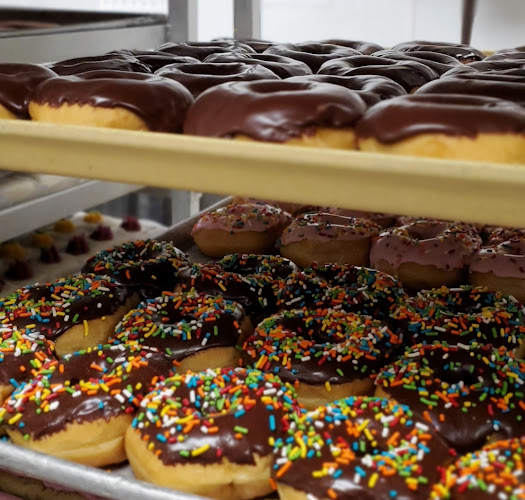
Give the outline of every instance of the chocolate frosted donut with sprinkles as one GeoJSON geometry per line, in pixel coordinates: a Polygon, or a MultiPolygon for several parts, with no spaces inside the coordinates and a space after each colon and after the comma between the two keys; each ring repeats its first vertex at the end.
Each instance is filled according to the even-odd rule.
{"type": "Polygon", "coordinates": [[[165,292],[155,299],[148,299],[127,314],[117,326],[111,342],[153,347],[164,353],[175,362],[178,372],[199,371],[208,368],[215,368],[236,366],[239,356],[236,347],[246,337],[253,332],[253,327],[240,304],[219,296],[212,296],[190,292],[181,294],[165,292]]]}
{"type": "Polygon", "coordinates": [[[19,329],[8,323],[2,322],[0,325],[0,405],[4,401],[19,384],[29,379],[47,362],[54,358],[54,344],[36,329],[24,328],[19,329]]]}
{"type": "Polygon", "coordinates": [[[244,342],[241,355],[242,365],[278,374],[283,380],[295,384],[299,402],[307,408],[311,409],[328,402],[350,395],[370,394],[373,390],[373,378],[381,367],[394,358],[401,345],[401,339],[379,321],[367,316],[330,310],[310,310],[301,309],[286,311],[263,320],[255,329],[255,333],[244,342]]]}
{"type": "Polygon", "coordinates": [[[113,332],[115,326],[137,301],[127,289],[111,277],[92,274],[81,274],[46,283],[31,285],[20,289],[0,300],[0,321],[9,323],[18,328],[30,329],[41,334],[54,343],[57,355],[60,356],[95,345],[106,342],[113,332]]]}
{"type": "Polygon", "coordinates": [[[284,229],[279,241],[279,250],[282,255],[292,260],[302,267],[307,267],[316,262],[320,264],[350,264],[360,266],[367,266],[369,262],[370,247],[372,239],[379,234],[381,227],[370,220],[351,217],[322,212],[303,214],[295,218],[288,227],[284,229]]]}
{"type": "Polygon", "coordinates": [[[494,442],[477,451],[459,457],[452,465],[442,472],[441,480],[433,486],[430,496],[431,500],[489,500],[497,498],[503,500],[520,500],[525,498],[525,436],[515,439],[494,442]]]}
{"type": "Polygon", "coordinates": [[[506,439],[522,436],[525,411],[523,387],[525,383],[525,363],[488,346],[471,347],[473,346],[419,345],[406,351],[403,356],[383,369],[376,378],[376,396],[387,397],[401,404],[405,404],[431,424],[450,445],[461,452],[472,451],[496,439],[506,439]]]}
{"type": "Polygon", "coordinates": [[[395,311],[394,315],[401,323],[406,324],[406,341],[415,344],[431,344],[435,342],[452,345],[483,344],[490,345],[496,348],[504,347],[518,357],[523,357],[525,353],[525,309],[514,297],[482,287],[462,286],[458,288],[442,288],[421,292],[407,299],[404,306],[395,311]]]}
{"type": "Polygon", "coordinates": [[[132,291],[139,291],[148,296],[154,296],[163,290],[171,291],[175,288],[180,270],[189,266],[188,256],[169,242],[164,242],[152,240],[136,240],[100,252],[87,260],[83,267],[83,272],[95,272],[113,277],[132,291]]]}
{"type": "Polygon", "coordinates": [[[432,484],[439,479],[438,466],[446,464],[450,458],[448,446],[432,429],[429,423],[416,416],[408,406],[396,404],[385,399],[369,397],[348,397],[301,415],[294,414],[286,417],[288,425],[284,437],[275,441],[272,477],[276,482],[280,500],[340,499],[367,500],[375,499],[388,500],[394,499],[417,500],[427,498],[432,484]]]}
{"type": "Polygon", "coordinates": [[[182,491],[224,500],[246,500],[271,494],[270,476],[273,442],[282,435],[284,415],[299,411],[292,386],[281,381],[277,375],[253,370],[237,369],[213,370],[177,375],[160,383],[143,401],[141,410],[126,433],[126,451],[134,473],[140,479],[182,491]]]}
{"type": "Polygon", "coordinates": [[[60,361],[53,361],[44,365],[41,371],[30,381],[17,388],[0,409],[0,425],[4,426],[11,440],[17,445],[78,463],[95,466],[105,466],[124,461],[126,457],[124,450],[124,433],[130,424],[144,394],[148,392],[156,382],[172,374],[172,364],[165,356],[154,350],[147,350],[141,346],[105,345],[75,353],[60,361]]]}

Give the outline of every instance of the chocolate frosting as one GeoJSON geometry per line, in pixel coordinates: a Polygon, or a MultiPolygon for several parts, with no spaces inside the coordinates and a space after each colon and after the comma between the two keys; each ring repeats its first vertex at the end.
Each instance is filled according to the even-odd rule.
{"type": "Polygon", "coordinates": [[[390,59],[402,61],[410,60],[421,63],[431,68],[440,76],[454,67],[463,67],[463,64],[453,57],[442,53],[428,51],[408,52],[401,52],[393,50],[383,50],[374,53],[373,55],[377,57],[384,57],[390,59]]]}
{"type": "Polygon", "coordinates": [[[127,289],[112,279],[105,276],[99,276],[92,274],[86,274],[64,278],[51,282],[33,285],[20,289],[0,300],[0,320],[5,320],[20,328],[31,328],[44,335],[47,339],[54,340],[75,325],[81,324],[85,321],[96,319],[113,314],[124,304],[130,295],[127,289]]]}
{"type": "Polygon", "coordinates": [[[280,279],[285,279],[293,273],[298,271],[297,266],[290,260],[280,256],[268,255],[242,254],[228,254],[216,263],[227,272],[231,272],[250,277],[255,277],[264,281],[269,280],[274,283],[280,279]]]}
{"type": "Polygon", "coordinates": [[[202,61],[211,54],[216,53],[224,53],[234,51],[252,53],[256,52],[250,46],[241,42],[233,40],[229,40],[227,41],[199,42],[177,43],[167,43],[162,45],[155,50],[176,55],[193,57],[202,61]]]}
{"type": "Polygon", "coordinates": [[[369,107],[383,100],[406,94],[405,89],[400,85],[389,78],[377,75],[364,75],[344,76],[317,74],[288,78],[289,81],[296,82],[315,82],[328,83],[343,86],[358,93],[369,107]]]}
{"type": "Polygon", "coordinates": [[[307,43],[292,44],[290,43],[277,44],[267,49],[264,54],[274,54],[292,58],[306,63],[311,69],[313,73],[317,72],[323,63],[330,60],[360,54],[358,51],[348,47],[337,45],[322,43],[307,43]]]}
{"type": "Polygon", "coordinates": [[[116,346],[100,346],[91,350],[77,353],[60,362],[52,362],[45,366],[37,377],[14,392],[0,411],[0,422],[29,436],[35,440],[64,430],[68,424],[75,422],[80,424],[101,419],[107,421],[122,414],[135,412],[142,398],[152,387],[152,381],[172,375],[172,363],[160,353],[123,345],[116,346]],[[22,415],[15,423],[7,424],[14,414],[22,415]],[[49,411],[43,412],[37,410],[46,406],[49,411]],[[37,390],[36,397],[26,397],[25,394],[33,396],[37,390]],[[66,382],[69,386],[69,390],[65,388],[66,382]]]}
{"type": "Polygon", "coordinates": [[[211,89],[200,96],[188,112],[183,131],[188,134],[218,137],[232,137],[238,134],[243,134],[257,140],[276,142],[284,142],[291,138],[314,133],[317,127],[343,128],[353,126],[367,108],[364,102],[356,93],[339,86],[315,82],[301,83],[284,81],[263,81],[226,83],[211,89]]]}
{"type": "Polygon", "coordinates": [[[204,62],[224,63],[229,62],[237,62],[247,64],[260,64],[273,72],[282,79],[302,75],[308,75],[312,73],[308,65],[300,61],[286,57],[273,54],[252,54],[237,52],[225,53],[212,54],[206,58],[204,62]]]}
{"type": "Polygon", "coordinates": [[[489,97],[448,94],[420,94],[394,98],[380,103],[370,109],[357,125],[356,130],[357,137],[373,137],[381,143],[392,143],[421,134],[442,134],[475,138],[479,133],[525,133],[525,110],[517,104],[489,97]]]}
{"type": "Polygon", "coordinates": [[[468,45],[460,44],[456,44],[441,42],[417,41],[411,41],[396,45],[391,49],[394,50],[404,52],[410,52],[427,51],[436,52],[452,56],[459,60],[459,61],[467,63],[473,61],[479,61],[484,59],[485,55],[480,51],[468,45]]]}
{"type": "Polygon", "coordinates": [[[107,108],[124,108],[140,117],[151,131],[180,133],[186,112],[193,100],[191,95],[184,86],[176,82],[154,75],[117,71],[101,70],[88,72],[81,75],[52,78],[40,84],[30,99],[39,104],[46,104],[53,107],[59,107],[66,104],[86,105],[107,108]]]}
{"type": "Polygon", "coordinates": [[[172,291],[177,283],[179,270],[189,265],[188,256],[170,243],[151,240],[138,240],[133,242],[127,242],[122,245],[102,251],[87,260],[83,267],[83,272],[95,272],[112,276],[131,290],[150,289],[154,296],[161,291],[172,291]]]}
{"type": "Polygon", "coordinates": [[[446,77],[466,74],[495,73],[499,75],[520,76],[525,76],[525,60],[496,60],[486,61],[475,62],[470,64],[457,67],[450,70],[442,76],[446,77]]]}
{"type": "Polygon", "coordinates": [[[238,62],[217,63],[204,63],[168,65],[157,71],[156,74],[178,82],[185,86],[195,98],[208,89],[222,83],[237,81],[243,81],[280,79],[273,71],[272,71],[259,64],[254,65],[250,65],[238,62]]]}
{"type": "Polygon", "coordinates": [[[450,445],[463,452],[479,448],[491,437],[506,439],[522,435],[525,410],[519,403],[524,398],[523,387],[525,380],[525,362],[500,354],[489,347],[447,347],[436,345],[432,346],[417,346],[405,352],[404,356],[383,370],[376,379],[376,384],[382,387],[396,402],[408,405],[417,415],[425,415],[427,419],[450,445]]]}
{"type": "Polygon", "coordinates": [[[369,42],[363,41],[357,41],[342,39],[330,39],[328,40],[322,40],[321,43],[326,44],[331,44],[338,45],[354,49],[361,53],[365,55],[369,55],[383,49],[383,47],[377,44],[369,42]]]}
{"type": "Polygon", "coordinates": [[[271,454],[270,438],[276,439],[282,434],[282,421],[285,414],[298,409],[293,388],[283,384],[276,375],[253,370],[233,369],[223,369],[175,376],[158,385],[154,391],[146,397],[144,406],[133,425],[142,436],[146,436],[162,462],[166,465],[190,463],[207,464],[220,463],[224,458],[236,464],[255,464],[254,455],[267,456],[271,454]],[[164,431],[169,432],[176,429],[178,434],[171,439],[160,439],[164,431]],[[190,414],[196,425],[188,426],[178,422],[187,420],[190,414]],[[167,419],[161,416],[168,410],[171,418],[167,419]]]}
{"type": "Polygon", "coordinates": [[[117,342],[138,344],[156,348],[175,361],[180,361],[202,350],[217,347],[236,347],[241,333],[240,325],[245,317],[245,312],[241,305],[217,296],[213,297],[189,292],[184,294],[165,294],[154,299],[148,299],[126,315],[116,328],[115,338],[117,342]]]}
{"type": "Polygon", "coordinates": [[[508,50],[499,51],[486,57],[484,61],[488,62],[491,61],[500,61],[511,60],[520,61],[525,64],[525,50],[511,49],[506,49],[508,50]]]}
{"type": "Polygon", "coordinates": [[[57,76],[55,72],[42,66],[32,64],[10,63],[0,63],[0,104],[20,119],[29,119],[29,115],[27,109],[30,96],[34,89],[42,82],[48,79],[57,76]]]}
{"type": "Polygon", "coordinates": [[[74,75],[96,70],[115,70],[131,72],[147,73],[151,73],[150,68],[136,59],[135,57],[122,54],[105,54],[107,55],[70,59],[51,64],[50,68],[56,73],[61,76],[74,75]]]}
{"type": "Polygon", "coordinates": [[[507,78],[491,74],[482,73],[473,75],[458,75],[455,77],[448,77],[428,83],[419,89],[415,94],[456,94],[477,95],[497,98],[512,101],[523,106],[525,103],[525,77],[511,77],[511,81],[507,78]]]}
{"type": "Polygon", "coordinates": [[[395,404],[386,399],[363,397],[348,397],[302,415],[292,415],[286,418],[287,427],[284,438],[276,442],[272,476],[278,483],[287,485],[316,499],[336,498],[358,500],[392,499],[403,500],[417,500],[428,498],[433,483],[439,479],[438,466],[446,464],[451,456],[448,446],[432,429],[427,422],[417,417],[408,406],[395,404]],[[298,441],[302,444],[303,453],[295,453],[298,441]]]}
{"type": "Polygon", "coordinates": [[[122,50],[110,52],[106,55],[126,55],[131,56],[147,66],[148,66],[152,73],[169,64],[196,63],[200,61],[196,58],[188,56],[179,56],[159,51],[153,51],[131,50],[122,49],[122,50]]]}
{"type": "Polygon", "coordinates": [[[327,74],[343,76],[364,75],[378,75],[386,77],[396,82],[404,88],[406,92],[410,92],[428,82],[438,78],[437,73],[429,67],[416,61],[397,61],[392,59],[370,56],[353,56],[343,58],[325,63],[319,70],[319,74],[327,74]]]}
{"type": "Polygon", "coordinates": [[[341,384],[358,379],[365,379],[373,375],[392,358],[401,345],[401,338],[393,333],[379,321],[367,316],[362,316],[351,313],[321,310],[311,311],[302,309],[286,311],[263,320],[257,327],[254,334],[245,341],[242,347],[241,358],[244,365],[279,375],[283,380],[292,383],[296,381],[312,385],[323,386],[327,383],[334,384],[341,384]]]}

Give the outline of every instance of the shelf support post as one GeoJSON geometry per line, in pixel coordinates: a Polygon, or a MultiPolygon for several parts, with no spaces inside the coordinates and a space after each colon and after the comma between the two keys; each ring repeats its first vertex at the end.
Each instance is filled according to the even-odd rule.
{"type": "Polygon", "coordinates": [[[168,0],[168,11],[167,42],[175,42],[196,41],[198,37],[198,5],[196,0],[168,0]]]}
{"type": "Polygon", "coordinates": [[[261,37],[261,0],[234,0],[234,38],[240,39],[259,38],[261,37]]]}

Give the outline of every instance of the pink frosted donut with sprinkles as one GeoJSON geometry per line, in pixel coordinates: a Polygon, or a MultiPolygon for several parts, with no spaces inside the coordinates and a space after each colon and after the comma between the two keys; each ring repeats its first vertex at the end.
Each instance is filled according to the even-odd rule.
{"type": "MultiPolygon", "coordinates": [[[[512,295],[521,302],[525,302],[525,234],[517,238],[511,235],[500,232],[499,237],[507,236],[511,238],[504,241],[486,246],[480,249],[474,256],[469,268],[469,282],[475,286],[482,286],[494,290],[498,290],[506,294],[512,295]]],[[[492,241],[495,241],[498,236],[494,235],[492,241]]]]}
{"type": "Polygon", "coordinates": [[[430,425],[412,412],[408,406],[396,404],[385,399],[369,397],[348,397],[301,415],[292,415],[285,417],[288,424],[285,436],[275,441],[272,479],[276,482],[280,500],[341,499],[395,499],[418,500],[427,498],[432,484],[439,479],[438,466],[445,464],[451,459],[448,446],[432,429],[430,425]]]}
{"type": "Polygon", "coordinates": [[[525,382],[525,361],[516,359],[488,346],[476,346],[417,345],[408,350],[393,363],[383,368],[375,380],[377,397],[387,397],[398,403],[408,405],[415,413],[429,422],[452,447],[463,453],[475,450],[496,439],[507,439],[522,436],[525,416],[525,407],[523,403],[525,382]]]}
{"type": "Polygon", "coordinates": [[[316,262],[320,264],[349,264],[365,266],[369,265],[369,258],[371,239],[379,234],[381,227],[369,219],[360,219],[321,212],[300,215],[284,230],[279,242],[280,254],[292,260],[302,267],[307,267],[316,262]]]}
{"type": "Polygon", "coordinates": [[[199,495],[227,500],[246,500],[271,494],[270,476],[273,444],[283,433],[283,419],[287,414],[299,411],[292,386],[284,383],[274,374],[237,368],[215,370],[177,375],[159,384],[142,402],[141,409],[126,433],[126,451],[135,475],[140,479],[159,485],[199,495]]]}
{"type": "Polygon", "coordinates": [[[452,465],[442,472],[441,480],[432,489],[430,500],[489,500],[493,499],[508,500],[520,500],[525,498],[525,436],[514,439],[492,443],[477,451],[459,457],[452,465]]]}
{"type": "Polygon", "coordinates": [[[196,292],[180,293],[165,292],[155,299],[148,299],[127,314],[117,326],[111,342],[153,347],[162,352],[176,363],[178,372],[199,371],[209,368],[236,366],[238,362],[239,352],[236,347],[246,337],[253,332],[253,327],[242,306],[237,303],[219,296],[204,295],[196,292]]]}
{"type": "Polygon", "coordinates": [[[454,286],[465,283],[469,263],[476,252],[482,245],[481,239],[472,226],[456,223],[426,219],[418,219],[402,226],[388,229],[382,233],[373,241],[370,254],[370,265],[374,268],[398,277],[406,287],[416,290],[435,288],[442,286],[454,286]]]}
{"type": "Polygon", "coordinates": [[[278,374],[282,379],[295,385],[300,403],[310,409],[345,396],[369,394],[373,391],[373,379],[381,367],[390,362],[401,347],[401,338],[380,322],[369,317],[340,311],[326,310],[307,311],[302,309],[287,311],[267,318],[256,327],[255,333],[244,342],[241,355],[242,365],[278,374]]]}
{"type": "Polygon", "coordinates": [[[192,235],[196,244],[204,255],[220,258],[228,254],[238,253],[259,254],[271,253],[274,249],[276,242],[282,231],[291,220],[291,215],[275,206],[259,203],[244,203],[223,207],[203,214],[193,228],[192,235]]]}

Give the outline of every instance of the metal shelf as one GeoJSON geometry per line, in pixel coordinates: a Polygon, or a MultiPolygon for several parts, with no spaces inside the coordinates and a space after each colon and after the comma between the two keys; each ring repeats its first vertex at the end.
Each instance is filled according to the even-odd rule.
{"type": "Polygon", "coordinates": [[[5,120],[0,122],[0,147],[4,168],[21,171],[71,175],[71,165],[75,163],[75,174],[81,177],[159,187],[256,197],[286,201],[449,219],[481,223],[525,227],[525,166],[476,162],[453,161],[366,153],[362,152],[309,148],[145,132],[138,132],[5,120]]]}
{"type": "Polygon", "coordinates": [[[56,193],[50,194],[0,210],[0,242],[19,236],[32,230],[68,216],[77,211],[83,210],[133,192],[140,190],[141,186],[128,184],[112,183],[88,180],[56,193]]]}

